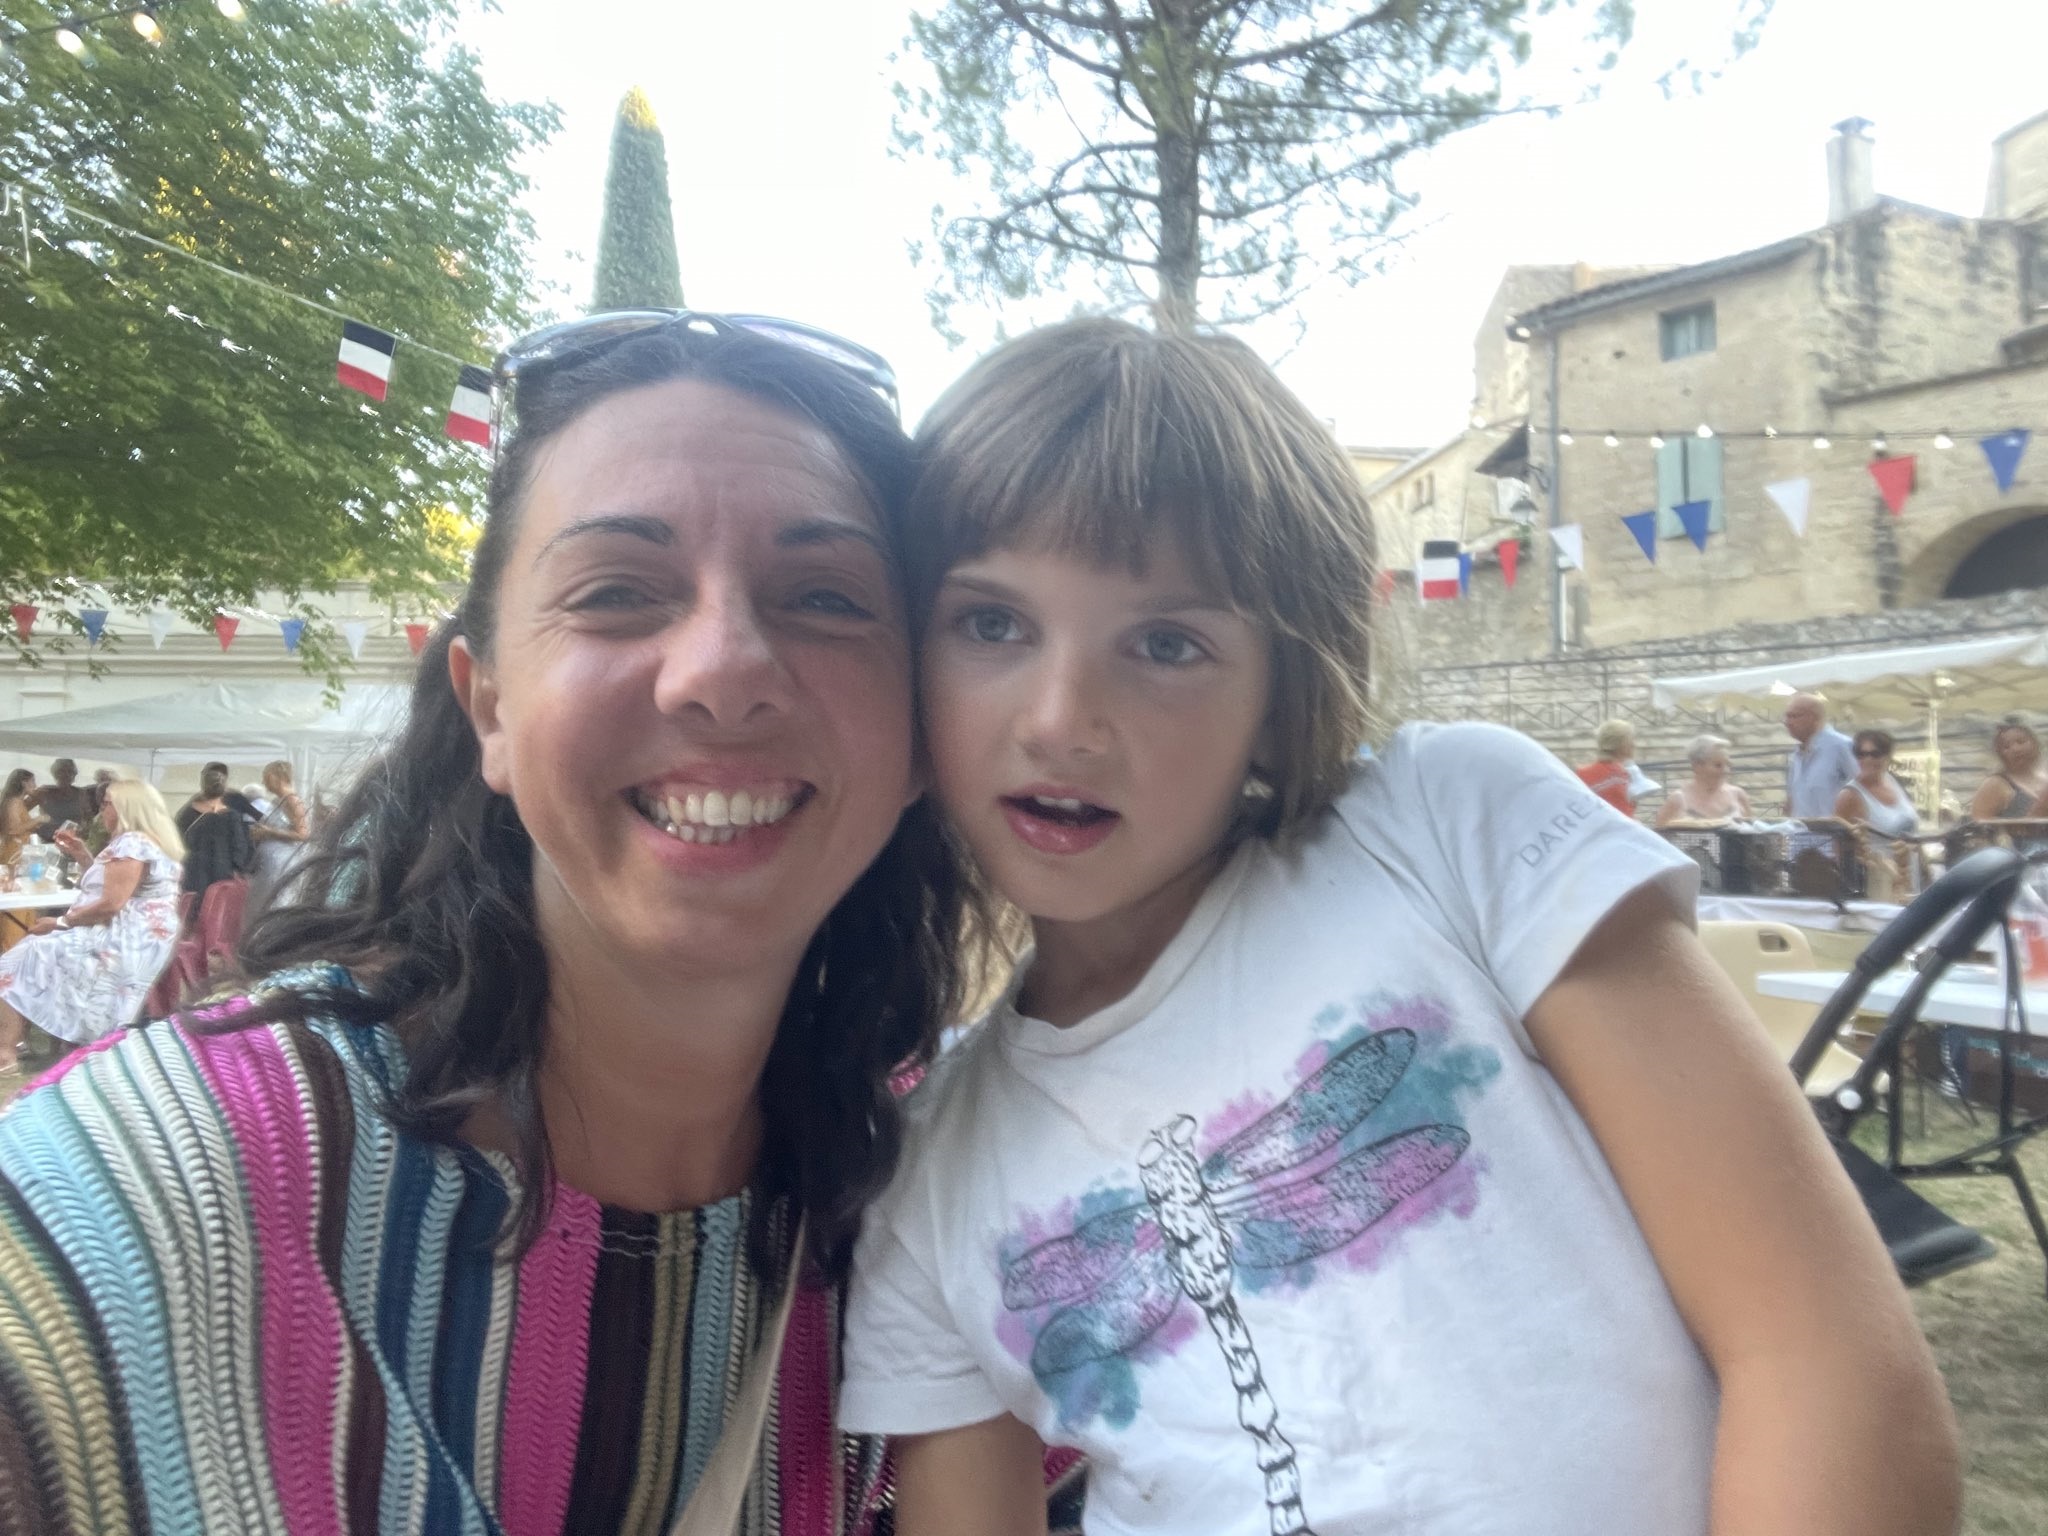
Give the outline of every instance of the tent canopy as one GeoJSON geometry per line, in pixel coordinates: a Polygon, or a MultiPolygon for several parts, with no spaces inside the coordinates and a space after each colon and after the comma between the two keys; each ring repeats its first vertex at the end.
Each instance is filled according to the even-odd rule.
{"type": "Polygon", "coordinates": [[[348,686],[331,705],[320,682],[214,683],[124,701],[0,722],[0,748],[30,756],[80,756],[118,761],[141,761],[152,779],[160,766],[220,760],[251,762],[281,758],[292,763],[297,784],[308,793],[323,779],[343,776],[398,733],[406,718],[409,688],[385,683],[348,686]]]}
{"type": "Polygon", "coordinates": [[[1659,708],[1731,709],[1769,714],[1779,712],[1792,694],[1806,691],[1826,698],[1834,712],[1868,721],[1906,718],[1948,705],[1972,714],[1991,715],[2023,710],[2038,712],[2048,698],[2048,631],[1971,640],[1841,654],[1798,662],[1652,681],[1652,702],[1659,708]]]}

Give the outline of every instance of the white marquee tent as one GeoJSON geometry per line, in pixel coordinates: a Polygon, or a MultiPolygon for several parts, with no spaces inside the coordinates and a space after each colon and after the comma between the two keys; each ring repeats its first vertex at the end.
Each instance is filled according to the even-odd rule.
{"type": "Polygon", "coordinates": [[[301,792],[335,787],[403,728],[410,689],[392,684],[349,685],[332,704],[319,682],[308,682],[214,683],[118,702],[0,722],[0,750],[31,758],[77,757],[142,764],[145,777],[155,780],[161,767],[220,759],[242,765],[283,758],[291,763],[301,792]]]}
{"type": "Polygon", "coordinates": [[[1828,700],[1833,714],[1862,723],[1889,723],[1948,703],[1976,715],[1999,715],[2015,711],[2037,714],[2048,708],[2048,632],[2033,632],[1870,651],[1853,651],[1796,662],[1653,681],[1652,700],[1657,708],[1718,708],[1777,714],[1794,692],[1814,693],[1828,700]]]}

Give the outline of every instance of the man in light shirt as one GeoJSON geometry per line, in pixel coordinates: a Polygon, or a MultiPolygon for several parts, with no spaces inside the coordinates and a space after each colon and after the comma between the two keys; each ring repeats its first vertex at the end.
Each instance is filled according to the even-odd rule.
{"type": "Polygon", "coordinates": [[[1836,799],[1843,787],[1857,776],[1851,738],[1827,725],[1825,703],[1811,694],[1795,694],[1786,707],[1783,723],[1797,745],[1786,762],[1787,814],[1797,819],[1833,817],[1836,799]]]}

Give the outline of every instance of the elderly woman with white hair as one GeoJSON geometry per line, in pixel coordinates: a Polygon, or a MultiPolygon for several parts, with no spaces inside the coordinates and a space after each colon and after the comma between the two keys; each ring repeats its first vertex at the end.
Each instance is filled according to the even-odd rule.
{"type": "Polygon", "coordinates": [[[1655,823],[1660,827],[1691,823],[1716,823],[1749,818],[1752,814],[1749,798],[1741,788],[1731,782],[1730,741],[1712,734],[1703,734],[1692,739],[1687,754],[1692,776],[1672,791],[1661,808],[1655,823]]]}

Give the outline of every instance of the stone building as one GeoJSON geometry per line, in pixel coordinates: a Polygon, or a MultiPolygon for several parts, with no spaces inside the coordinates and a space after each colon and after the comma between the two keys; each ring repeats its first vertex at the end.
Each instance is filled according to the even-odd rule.
{"type": "MultiPolygon", "coordinates": [[[[1399,577],[1388,604],[1380,699],[1390,717],[1497,718],[1530,730],[1569,757],[1588,755],[1593,725],[1612,714],[1637,719],[1657,757],[1709,722],[1649,711],[1647,677],[1767,663],[1866,645],[1980,633],[2048,622],[2048,113],[1999,138],[1983,217],[1955,216],[1876,195],[1869,124],[1851,118],[1828,145],[1830,222],[1823,228],[1711,262],[1584,281],[1575,268],[1511,268],[1479,341],[1475,426],[1370,487],[1388,566],[1399,573],[1422,538],[1460,538],[1476,558],[1469,597],[1425,606],[1399,577]],[[1403,492],[1429,462],[1451,467],[1460,519],[1419,517],[1403,492]],[[1975,438],[2014,427],[2038,434],[2008,490],[2001,491],[1975,438]],[[1879,494],[1873,459],[1913,456],[1911,497],[1896,517],[1879,494]],[[1558,571],[1543,530],[1558,524],[1582,529],[1586,568],[1558,571]],[[1803,538],[1764,487],[1800,479],[1810,488],[1803,538]],[[1657,560],[1646,559],[1623,515],[1656,512],[1657,560]],[[1709,530],[1703,550],[1685,538],[1675,506],[1702,503],[1709,530]],[[1510,589],[1495,556],[1504,537],[1523,541],[1521,577],[1510,589]]],[[[1761,771],[1784,743],[1773,724],[1721,723],[1761,771]]],[[[1951,783],[1981,767],[1981,734],[1967,727],[1950,761],[1951,783]]]]}

